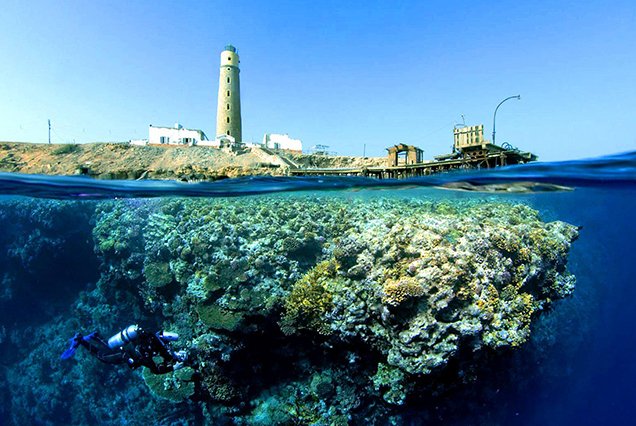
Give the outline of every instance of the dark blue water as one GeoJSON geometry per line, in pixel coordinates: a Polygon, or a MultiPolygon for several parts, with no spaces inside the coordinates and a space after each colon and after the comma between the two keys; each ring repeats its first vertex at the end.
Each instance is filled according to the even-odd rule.
{"type": "MultiPolygon", "coordinates": [[[[0,424],[148,424],[152,418],[159,424],[200,424],[207,419],[202,401],[168,402],[149,395],[140,375],[120,366],[116,374],[84,354],[70,367],[59,362],[59,355],[66,347],[71,327],[83,330],[96,325],[112,331],[139,316],[152,323],[153,312],[119,312],[116,303],[126,304],[131,289],[125,289],[125,276],[110,281],[123,286],[112,293],[114,300],[98,299],[108,292],[100,287],[110,272],[94,254],[93,228],[98,200],[114,200],[135,210],[150,197],[206,198],[233,197],[235,207],[257,197],[273,197],[286,202],[313,198],[358,201],[429,200],[433,203],[486,201],[524,204],[538,210],[543,221],[559,220],[582,227],[579,239],[572,244],[567,267],[577,278],[574,295],[559,301],[533,321],[531,339],[521,347],[501,352],[475,363],[474,381],[437,392],[424,393],[403,405],[382,411],[386,416],[373,419],[372,424],[399,424],[560,425],[635,424],[636,390],[636,282],[634,269],[636,248],[636,152],[585,161],[537,164],[493,170],[452,173],[402,181],[382,181],[360,178],[248,178],[209,183],[95,181],[90,179],[0,174],[0,221],[3,227],[0,237],[0,357],[0,424]],[[80,412],[83,405],[89,410],[118,410],[122,413],[97,417],[80,412]],[[75,406],[64,399],[84,401],[75,406]]],[[[218,424],[250,424],[250,400],[220,403],[218,424]]],[[[361,416],[349,418],[349,424],[363,424],[373,413],[373,406],[361,416]]],[[[275,417],[261,417],[261,424],[276,423],[275,417]]],[[[283,374],[273,366],[270,375],[283,374]]],[[[246,336],[252,342],[262,337],[246,336]]],[[[250,356],[241,361],[248,365],[250,356]]]]}

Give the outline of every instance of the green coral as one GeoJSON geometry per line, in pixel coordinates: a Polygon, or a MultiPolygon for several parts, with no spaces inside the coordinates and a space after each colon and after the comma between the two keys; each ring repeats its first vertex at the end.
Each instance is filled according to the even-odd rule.
{"type": "Polygon", "coordinates": [[[387,402],[394,405],[403,405],[406,399],[408,388],[406,384],[406,374],[400,369],[386,364],[380,363],[375,374],[370,378],[375,390],[381,392],[383,399],[387,402]]]}
{"type": "Polygon", "coordinates": [[[107,255],[121,255],[141,247],[141,242],[142,228],[145,220],[143,211],[132,211],[126,208],[121,203],[104,203],[96,210],[97,218],[97,222],[93,230],[93,234],[96,244],[97,251],[107,255]]]}
{"type": "Polygon", "coordinates": [[[310,384],[310,389],[317,399],[321,400],[325,400],[331,396],[335,393],[336,387],[331,375],[317,373],[312,376],[310,384]]]}
{"type": "Polygon", "coordinates": [[[169,284],[173,281],[173,276],[170,270],[170,265],[165,262],[149,262],[144,266],[144,270],[143,272],[147,282],[151,287],[158,288],[163,287],[169,284]]]}
{"type": "Polygon", "coordinates": [[[238,329],[244,316],[241,313],[233,312],[222,307],[215,303],[205,303],[197,306],[196,310],[201,321],[207,326],[213,329],[230,331],[234,331],[238,329]]]}
{"type": "Polygon", "coordinates": [[[208,293],[214,294],[218,292],[224,288],[222,281],[219,278],[217,274],[208,274],[203,280],[203,286],[208,293]]]}
{"type": "Polygon", "coordinates": [[[194,394],[195,390],[195,386],[192,380],[194,370],[188,366],[176,371],[161,375],[153,374],[149,369],[144,367],[142,376],[146,384],[153,394],[160,398],[169,400],[175,402],[180,402],[186,400],[194,394]]]}

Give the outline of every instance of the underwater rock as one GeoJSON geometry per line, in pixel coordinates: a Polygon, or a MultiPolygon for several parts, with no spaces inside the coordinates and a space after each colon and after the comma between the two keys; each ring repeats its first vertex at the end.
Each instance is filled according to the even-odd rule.
{"type": "MultiPolygon", "coordinates": [[[[365,247],[357,256],[359,263],[372,265],[370,273],[362,279],[344,279],[346,274],[339,270],[330,276],[311,270],[293,286],[286,305],[285,324],[288,330],[291,322],[297,324],[298,329],[307,328],[345,340],[361,339],[386,355],[386,363],[409,374],[427,374],[446,365],[463,344],[476,350],[484,346],[494,348],[519,346],[529,339],[532,316],[545,308],[555,299],[570,295],[573,289],[574,277],[564,270],[570,244],[578,235],[577,228],[560,222],[544,224],[528,207],[499,204],[483,204],[458,209],[444,209],[444,214],[423,210],[415,214],[403,214],[395,221],[371,221],[351,230],[343,240],[347,242],[354,237],[365,247]]],[[[339,253],[337,244],[334,253],[339,253]]]]}
{"type": "Polygon", "coordinates": [[[90,221],[97,203],[90,201],[77,202],[31,199],[1,198],[0,203],[0,293],[0,324],[12,324],[16,321],[23,323],[47,320],[55,306],[66,306],[74,300],[78,292],[85,287],[86,283],[97,279],[99,275],[98,267],[99,262],[92,252],[91,232],[93,227],[90,221]],[[33,315],[34,310],[42,315],[33,315]]]}
{"type": "MultiPolygon", "coordinates": [[[[240,334],[266,333],[279,315],[282,335],[305,335],[312,332],[339,344],[358,344],[360,353],[371,350],[379,357],[367,379],[388,403],[403,404],[411,390],[411,380],[442,369],[456,354],[487,348],[516,347],[529,340],[531,320],[555,300],[573,293],[574,278],[565,269],[570,244],[579,235],[576,227],[560,222],[544,223],[530,207],[500,203],[465,203],[379,200],[346,204],[338,200],[321,201],[254,198],[237,204],[230,200],[192,200],[160,202],[151,209],[164,212],[152,214],[143,231],[144,246],[132,245],[146,261],[146,286],[168,283],[171,276],[165,262],[170,262],[180,284],[179,310],[200,322],[174,323],[176,327],[195,327],[194,333],[222,332],[232,339],[238,350],[247,344],[240,334]]],[[[231,353],[219,360],[217,350],[211,347],[197,354],[210,362],[232,362],[231,353]]],[[[159,303],[174,305],[173,294],[156,293],[159,303]]],[[[95,228],[104,229],[105,223],[116,224],[111,218],[103,217],[95,228]]],[[[118,217],[135,213],[129,209],[125,214],[115,208],[112,214],[118,217]]],[[[125,231],[113,229],[107,235],[121,236],[125,231]]],[[[126,218],[116,227],[130,226],[131,220],[126,218]]]]}
{"type": "Polygon", "coordinates": [[[570,191],[575,190],[570,187],[548,183],[536,182],[517,182],[490,184],[477,184],[470,182],[448,182],[438,188],[462,191],[493,192],[524,193],[545,192],[570,191]]]}

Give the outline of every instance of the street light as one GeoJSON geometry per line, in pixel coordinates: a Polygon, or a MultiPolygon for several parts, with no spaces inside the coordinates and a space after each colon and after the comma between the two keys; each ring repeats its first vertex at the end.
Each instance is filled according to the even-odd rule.
{"type": "Polygon", "coordinates": [[[505,102],[511,99],[516,99],[520,100],[520,95],[515,95],[517,96],[511,96],[501,101],[496,108],[494,112],[493,121],[493,127],[492,140],[493,146],[495,143],[495,136],[496,132],[495,128],[496,120],[496,116],[498,108],[505,102]]]}

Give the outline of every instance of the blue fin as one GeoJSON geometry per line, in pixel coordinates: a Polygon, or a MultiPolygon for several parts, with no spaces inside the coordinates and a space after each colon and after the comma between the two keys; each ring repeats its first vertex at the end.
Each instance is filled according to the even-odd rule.
{"type": "Polygon", "coordinates": [[[74,337],[70,339],[70,347],[61,355],[61,359],[66,359],[70,358],[75,354],[76,350],[79,345],[79,339],[80,334],[78,332],[74,337]]]}

